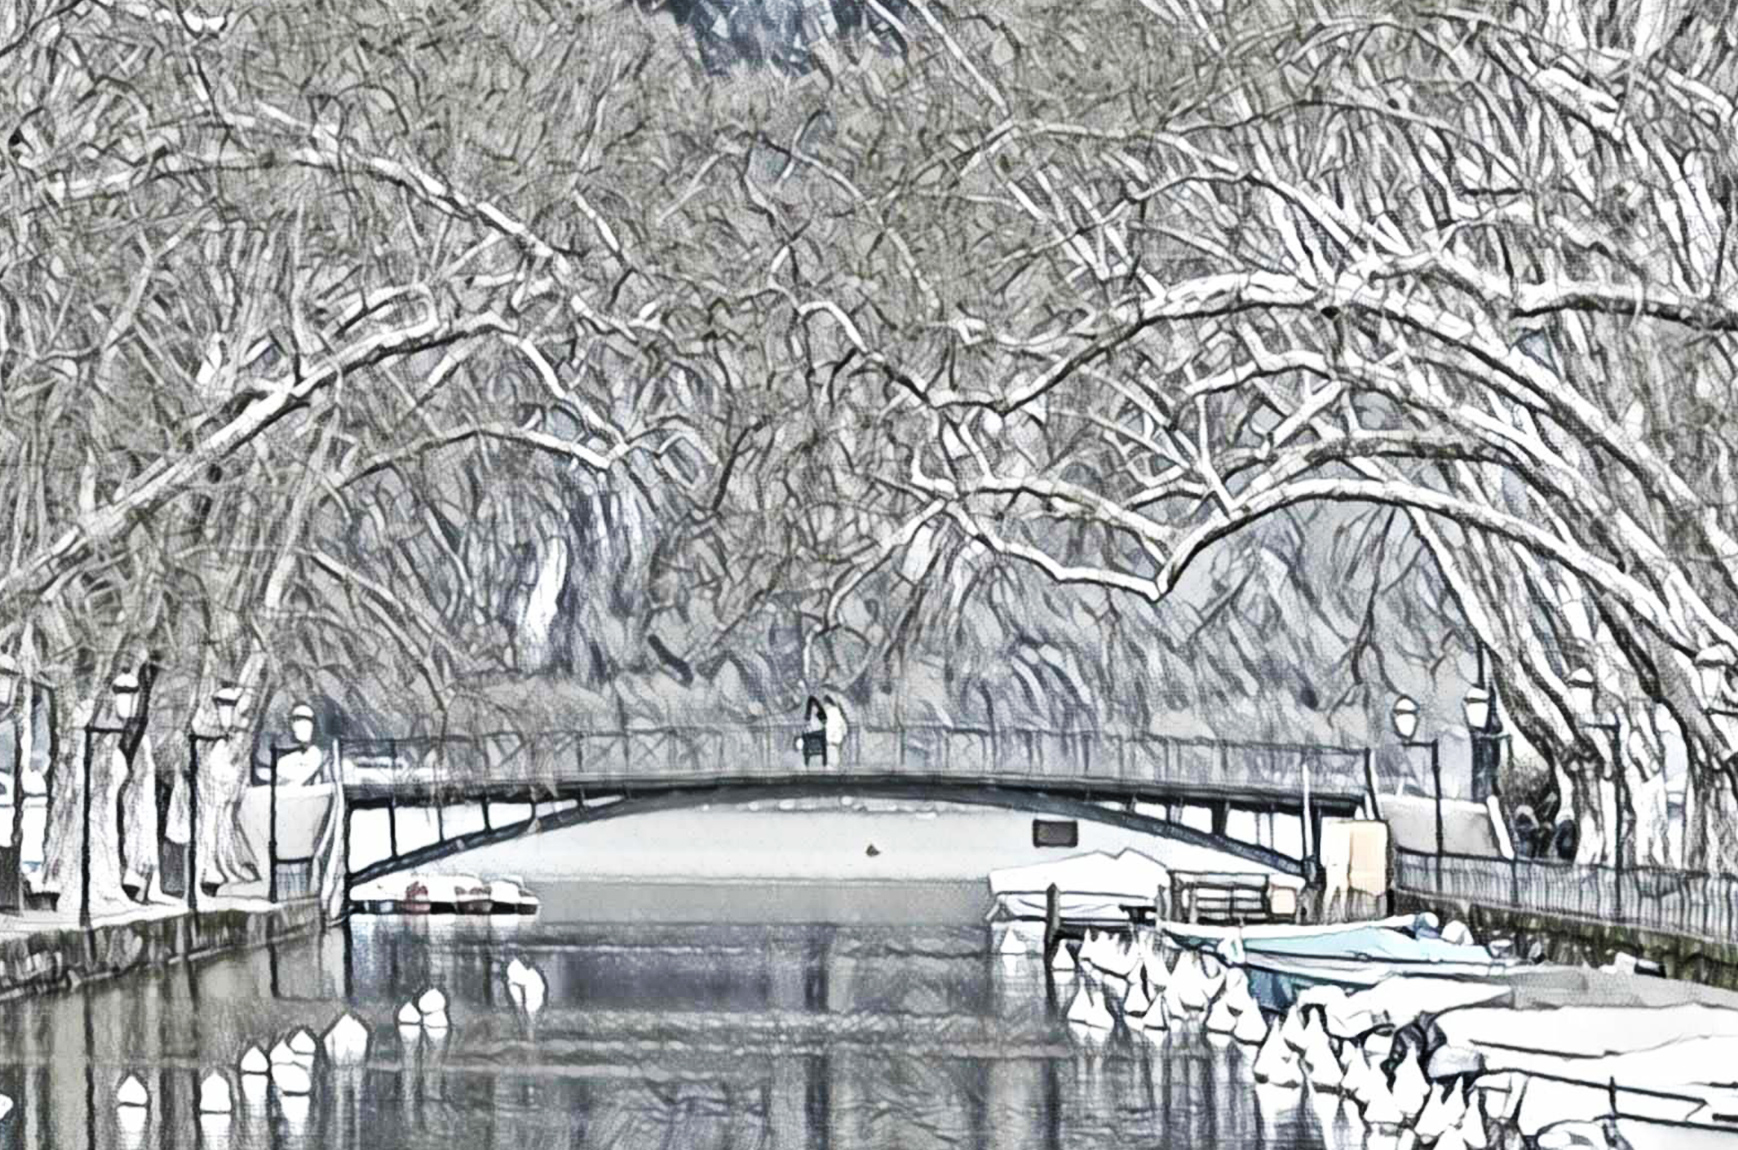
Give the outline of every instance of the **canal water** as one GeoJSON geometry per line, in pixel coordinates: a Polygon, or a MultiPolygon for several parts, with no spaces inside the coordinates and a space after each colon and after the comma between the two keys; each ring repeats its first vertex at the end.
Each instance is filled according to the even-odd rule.
{"type": "Polygon", "coordinates": [[[546,911],[535,920],[358,918],[323,935],[0,1007],[0,1088],[16,1105],[0,1125],[0,1148],[78,1147],[570,1150],[574,1148],[780,1150],[1162,1146],[1183,1149],[1357,1147],[1363,1140],[1335,1104],[1252,1089],[1246,1052],[1192,1032],[1086,1037],[1061,1020],[1072,983],[1049,984],[1036,959],[1008,960],[994,955],[981,884],[539,885],[546,911]],[[302,1025],[320,1035],[347,1008],[373,1031],[367,1068],[347,1076],[319,1069],[308,1100],[238,1097],[230,1118],[199,1117],[196,1080],[214,1065],[233,1068],[249,1043],[264,1049],[302,1025]],[[513,956],[535,965],[548,981],[548,1004],[531,1025],[512,1011],[502,968],[513,956]],[[398,1007],[432,985],[449,996],[451,1028],[442,1036],[396,1027],[398,1007]],[[127,1117],[114,1104],[116,1084],[135,1072],[151,1092],[149,1113],[127,1117]]]}

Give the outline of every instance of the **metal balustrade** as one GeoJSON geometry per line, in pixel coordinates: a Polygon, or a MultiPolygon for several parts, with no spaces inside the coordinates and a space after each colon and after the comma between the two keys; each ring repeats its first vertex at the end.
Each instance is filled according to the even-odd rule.
{"type": "Polygon", "coordinates": [[[439,802],[505,788],[553,797],[574,788],[786,779],[795,776],[976,781],[991,785],[1104,784],[1107,792],[1150,790],[1215,799],[1283,798],[1294,803],[1304,786],[1324,800],[1361,802],[1371,780],[1366,753],[1360,749],[1089,731],[920,725],[851,728],[838,762],[805,761],[801,747],[802,725],[732,727],[670,726],[607,731],[501,732],[478,735],[345,741],[341,766],[341,780],[352,795],[391,796],[402,802],[439,802]]]}
{"type": "Polygon", "coordinates": [[[1393,885],[1398,891],[1518,912],[1629,926],[1676,936],[1720,943],[1738,941],[1738,877],[1665,868],[1623,868],[1523,859],[1508,860],[1396,850],[1393,885]]]}
{"type": "Polygon", "coordinates": [[[1228,833],[1231,811],[1308,811],[1312,819],[1359,810],[1377,782],[1367,750],[1268,742],[1230,741],[1092,730],[925,725],[852,727],[835,761],[804,752],[803,724],[729,726],[651,726],[602,731],[500,732],[453,736],[344,741],[337,762],[347,811],[385,807],[387,855],[348,870],[351,885],[526,832],[594,820],[602,811],[641,810],[712,800],[729,790],[781,799],[833,788],[865,794],[942,796],[946,801],[999,803],[1036,811],[1066,809],[1070,816],[1157,823],[1170,835],[1290,873],[1310,864],[1228,833]],[[400,813],[411,807],[432,808],[435,839],[401,851],[400,813]],[[1187,824],[1178,808],[1206,809],[1212,830],[1187,824]],[[448,809],[476,807],[481,828],[467,815],[457,834],[448,809]],[[1132,808],[1141,800],[1171,808],[1155,815],[1132,808]]]}

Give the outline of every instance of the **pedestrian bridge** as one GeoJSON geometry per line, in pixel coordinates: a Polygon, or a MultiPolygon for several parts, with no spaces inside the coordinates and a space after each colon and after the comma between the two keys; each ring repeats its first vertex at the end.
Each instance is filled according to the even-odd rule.
{"type": "Polygon", "coordinates": [[[1271,832],[1274,815],[1301,819],[1304,858],[1312,857],[1321,818],[1356,814],[1376,784],[1369,753],[1363,749],[1088,731],[930,726],[853,728],[835,761],[803,752],[802,729],[796,726],[635,728],[606,732],[521,732],[346,742],[338,755],[348,830],[361,811],[385,812],[385,855],[346,866],[350,886],[533,832],[682,807],[844,795],[978,805],[1105,823],[1201,846],[1292,874],[1303,873],[1303,859],[1276,849],[1271,832]],[[401,848],[403,812],[419,808],[433,813],[434,841],[401,848]]]}

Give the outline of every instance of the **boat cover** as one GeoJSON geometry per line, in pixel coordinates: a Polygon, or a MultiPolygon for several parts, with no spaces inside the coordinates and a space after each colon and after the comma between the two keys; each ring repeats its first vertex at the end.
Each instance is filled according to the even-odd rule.
{"type": "Polygon", "coordinates": [[[1037,894],[1041,899],[1050,885],[1055,884],[1061,894],[1110,896],[1114,901],[1151,903],[1161,885],[1169,885],[1168,870],[1155,859],[1129,848],[1115,855],[1099,850],[1055,861],[993,870],[988,877],[991,893],[997,897],[1009,894],[1037,894]]]}

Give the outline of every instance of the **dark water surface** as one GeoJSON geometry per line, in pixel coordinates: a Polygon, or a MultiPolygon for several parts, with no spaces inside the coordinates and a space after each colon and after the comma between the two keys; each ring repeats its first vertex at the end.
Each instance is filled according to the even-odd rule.
{"type": "Polygon", "coordinates": [[[1267,1099],[1250,1089],[1246,1053],[1186,1032],[1152,1039],[1123,1029],[1090,1041],[1060,1021],[1071,984],[1048,988],[1038,962],[993,956],[982,886],[543,886],[546,913],[535,921],[361,917],[322,936],[0,1007],[0,1088],[17,1106],[0,1125],[0,1147],[87,1147],[540,1150],[592,1148],[733,1150],[1126,1147],[1224,1148],[1358,1146],[1340,1111],[1290,1093],[1267,1099]],[[248,1043],[270,1046],[298,1025],[321,1035],[349,1004],[374,1034],[367,1069],[346,1076],[318,1066],[311,1100],[286,1105],[274,1090],[222,1120],[196,1114],[197,1078],[214,1066],[233,1068],[248,1043]],[[510,1010],[501,968],[518,955],[548,978],[548,1004],[531,1028],[510,1010]],[[451,1029],[440,1038],[395,1026],[397,1007],[433,984],[450,996],[451,1029]],[[148,1117],[123,1122],[114,1105],[114,1089],[124,1073],[138,1073],[153,1095],[148,1117]]]}

